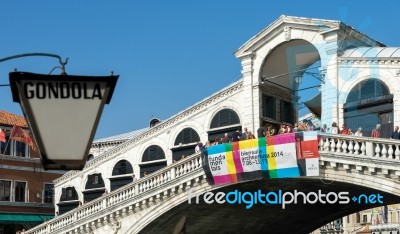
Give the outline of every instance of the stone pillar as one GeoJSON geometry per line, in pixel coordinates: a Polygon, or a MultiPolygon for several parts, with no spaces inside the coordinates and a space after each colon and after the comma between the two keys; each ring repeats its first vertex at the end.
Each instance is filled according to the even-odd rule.
{"type": "Polygon", "coordinates": [[[321,54],[321,68],[326,70],[325,80],[325,84],[322,84],[321,91],[321,107],[322,109],[321,124],[327,124],[329,127],[334,121],[335,123],[344,122],[339,120],[339,108],[338,97],[339,93],[338,86],[338,76],[337,53],[338,46],[337,44],[337,40],[329,41],[325,46],[325,54],[323,57],[321,54]]]}
{"type": "Polygon", "coordinates": [[[242,66],[242,71],[241,71],[243,79],[243,94],[242,99],[240,104],[241,112],[241,118],[242,116],[241,122],[243,127],[246,127],[253,132],[258,129],[259,123],[259,90],[257,85],[254,89],[252,85],[258,84],[258,77],[254,77],[254,72],[253,63],[255,55],[251,52],[250,52],[240,57],[242,66]]]}
{"type": "Polygon", "coordinates": [[[393,127],[398,126],[400,126],[400,98],[399,91],[396,91],[393,95],[393,127]]]}

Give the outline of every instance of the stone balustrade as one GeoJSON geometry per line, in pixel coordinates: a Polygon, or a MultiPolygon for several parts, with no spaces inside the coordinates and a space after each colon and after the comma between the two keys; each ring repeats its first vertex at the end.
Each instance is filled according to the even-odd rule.
{"type": "MultiPolygon", "coordinates": [[[[104,210],[113,210],[113,208],[118,207],[122,204],[132,200],[142,194],[146,194],[148,192],[152,192],[161,186],[173,180],[179,180],[179,178],[192,172],[202,170],[202,162],[200,154],[195,154],[168,166],[160,170],[138,180],[130,184],[103,196],[95,200],[89,202],[69,212],[59,216],[25,232],[31,234],[60,233],[64,230],[72,225],[77,225],[77,223],[84,222],[91,218],[96,219],[101,218],[96,216],[104,215],[104,210]]],[[[132,204],[130,204],[130,209],[134,209],[136,206],[140,206],[145,198],[142,196],[142,200],[138,199],[132,204]]]]}
{"type": "Polygon", "coordinates": [[[359,137],[347,135],[335,135],[323,133],[319,133],[320,138],[319,141],[319,148],[320,152],[324,152],[337,153],[345,154],[351,156],[359,156],[372,158],[389,159],[400,160],[400,141],[398,140],[387,139],[379,138],[363,137],[359,137]]]}
{"type": "MultiPolygon", "coordinates": [[[[178,190],[182,191],[183,185],[192,183],[194,175],[205,177],[202,167],[202,160],[200,154],[195,154],[170,165],[162,169],[101,197],[71,211],[27,231],[26,233],[33,234],[56,233],[63,233],[67,230],[72,233],[71,228],[77,232],[88,232],[90,224],[96,220],[102,222],[110,222],[111,216],[115,215],[116,211],[120,215],[130,212],[138,208],[142,208],[153,199],[157,199],[165,193],[160,188],[168,184],[172,186],[177,186],[178,190]]],[[[358,159],[363,158],[374,159],[380,167],[384,162],[388,165],[392,165],[397,174],[400,176],[400,172],[395,167],[395,162],[400,163],[400,141],[395,140],[364,137],[359,137],[344,135],[335,135],[324,133],[319,133],[319,150],[321,158],[321,165],[327,162],[335,164],[334,159],[339,158],[351,164],[358,164],[358,159]]],[[[199,177],[195,177],[196,182],[199,182],[199,177]]]]}
{"type": "Polygon", "coordinates": [[[400,230],[400,223],[388,223],[386,224],[380,224],[370,225],[369,227],[370,231],[380,231],[378,232],[387,231],[396,231],[400,230]]]}

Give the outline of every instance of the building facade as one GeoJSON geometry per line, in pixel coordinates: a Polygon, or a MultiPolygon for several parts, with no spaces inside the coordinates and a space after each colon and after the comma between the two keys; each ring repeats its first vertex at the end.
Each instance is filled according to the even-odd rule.
{"type": "Polygon", "coordinates": [[[15,233],[19,230],[26,229],[26,230],[47,220],[54,217],[54,187],[53,180],[61,176],[65,172],[59,171],[44,171],[41,165],[40,158],[37,151],[31,149],[28,145],[10,138],[10,136],[13,126],[18,126],[29,132],[26,122],[24,118],[8,112],[0,110],[0,127],[5,133],[6,142],[0,142],[1,150],[0,155],[1,159],[0,172],[0,234],[15,233]]]}

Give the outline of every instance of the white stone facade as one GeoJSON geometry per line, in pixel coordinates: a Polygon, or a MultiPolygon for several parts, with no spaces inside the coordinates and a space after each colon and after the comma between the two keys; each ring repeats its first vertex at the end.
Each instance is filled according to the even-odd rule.
{"type": "MultiPolygon", "coordinates": [[[[144,151],[151,145],[157,145],[161,147],[165,153],[167,164],[172,164],[172,152],[170,148],[174,147],[174,142],[180,131],[187,127],[194,129],[199,135],[202,142],[208,141],[208,132],[212,118],[219,111],[226,108],[234,110],[239,116],[241,123],[250,121],[245,120],[246,116],[242,111],[243,88],[242,81],[239,81],[184,111],[141,134],[137,137],[115,147],[92,160],[88,162],[85,168],[81,171],[72,171],[55,181],[55,199],[57,204],[61,196],[62,188],[71,187],[75,188],[79,196],[79,200],[83,202],[83,196],[82,191],[84,191],[88,176],[92,174],[101,173],[104,180],[107,191],[110,191],[110,180],[108,180],[112,175],[112,171],[117,162],[121,160],[125,160],[131,163],[136,178],[140,177],[140,166],[144,151]]],[[[98,149],[92,148],[93,154],[98,149]]],[[[56,205],[56,212],[59,210],[56,205]]]]}

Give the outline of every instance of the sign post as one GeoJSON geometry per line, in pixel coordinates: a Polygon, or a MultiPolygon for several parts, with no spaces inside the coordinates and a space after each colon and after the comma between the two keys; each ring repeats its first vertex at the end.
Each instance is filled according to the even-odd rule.
{"type": "Polygon", "coordinates": [[[81,76],[59,75],[47,75],[22,72],[12,72],[9,76],[12,93],[14,102],[19,102],[33,135],[35,141],[39,149],[44,169],[82,170],[84,166],[105,104],[109,104],[119,76],[81,76]]]}

